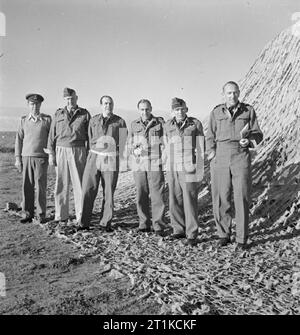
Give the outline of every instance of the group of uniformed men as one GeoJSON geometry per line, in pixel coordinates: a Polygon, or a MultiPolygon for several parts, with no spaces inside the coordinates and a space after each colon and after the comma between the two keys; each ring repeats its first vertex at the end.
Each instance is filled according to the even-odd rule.
{"type": "Polygon", "coordinates": [[[43,224],[46,218],[47,164],[56,167],[55,200],[55,221],[65,221],[69,220],[69,189],[71,180],[73,189],[77,226],[77,230],[89,230],[94,202],[101,182],[103,194],[100,228],[108,232],[113,231],[111,224],[113,219],[114,195],[117,183],[121,159],[130,157],[136,189],[136,203],[139,220],[138,233],[154,231],[156,235],[165,236],[166,229],[164,191],[165,187],[164,170],[166,170],[169,198],[170,219],[173,230],[172,239],[186,238],[185,244],[192,246],[197,245],[198,227],[198,195],[204,171],[204,154],[206,150],[211,170],[211,188],[214,217],[219,238],[218,246],[223,247],[231,242],[231,228],[232,224],[231,205],[232,189],[236,216],[236,240],[238,248],[243,249],[247,247],[251,179],[251,166],[249,149],[254,141],[259,144],[263,137],[253,107],[239,101],[239,87],[235,82],[229,81],[223,86],[224,103],[217,106],[211,112],[205,141],[202,124],[197,118],[187,116],[188,108],[184,100],[177,98],[171,99],[172,118],[165,122],[163,118],[152,115],[151,102],[144,98],[136,104],[141,116],[131,123],[131,129],[129,138],[125,121],[119,116],[113,113],[114,101],[110,96],[102,96],[100,100],[101,113],[91,117],[87,110],[78,106],[76,91],[66,87],[63,92],[65,107],[57,110],[53,118],[39,111],[44,98],[38,94],[27,94],[29,113],[22,117],[16,135],[15,149],[16,165],[19,171],[23,171],[22,199],[22,209],[27,215],[21,219],[21,223],[32,222],[34,215],[34,193],[36,188],[36,218],[43,224]]]}

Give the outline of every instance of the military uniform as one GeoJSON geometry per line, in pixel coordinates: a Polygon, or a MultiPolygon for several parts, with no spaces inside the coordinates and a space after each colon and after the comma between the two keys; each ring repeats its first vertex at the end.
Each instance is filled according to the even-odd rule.
{"type": "Polygon", "coordinates": [[[84,228],[89,227],[91,219],[94,202],[97,195],[100,181],[103,189],[102,212],[102,217],[100,223],[102,227],[110,228],[113,216],[114,200],[114,194],[117,183],[119,171],[119,155],[123,153],[127,136],[127,130],[125,121],[117,115],[113,114],[109,117],[104,119],[103,114],[97,114],[90,121],[88,130],[90,145],[90,151],[87,159],[87,163],[84,172],[82,186],[82,204],[81,202],[82,214],[79,222],[79,226],[84,228]]]}
{"type": "Polygon", "coordinates": [[[90,118],[90,113],[85,109],[77,106],[70,114],[66,107],[57,110],[53,119],[48,141],[48,149],[52,154],[56,156],[57,165],[56,170],[55,199],[55,220],[62,221],[67,220],[69,216],[69,193],[70,179],[72,182],[74,197],[76,217],[78,221],[81,215],[81,194],[82,196],[81,186],[82,178],[86,162],[86,158],[88,147],[88,126],[90,118]]]}
{"type": "Polygon", "coordinates": [[[149,201],[151,198],[152,219],[154,231],[162,231],[165,227],[164,217],[165,207],[163,196],[164,188],[164,174],[162,168],[162,149],[163,127],[164,122],[163,118],[151,116],[151,119],[144,122],[139,118],[131,123],[131,150],[133,154],[132,169],[137,192],[136,199],[137,210],[139,218],[139,230],[149,230],[151,227],[151,222],[149,210],[149,201]],[[135,155],[136,149],[139,149],[139,154],[135,155]]]}
{"type": "Polygon", "coordinates": [[[218,234],[220,238],[229,238],[231,231],[231,206],[230,202],[231,196],[231,189],[233,188],[234,201],[236,216],[236,241],[242,244],[246,243],[248,236],[249,208],[251,183],[251,165],[249,147],[242,148],[239,142],[242,137],[250,140],[254,140],[257,144],[262,141],[263,135],[259,127],[255,112],[252,106],[244,103],[239,103],[231,115],[225,104],[217,105],[211,113],[208,127],[207,138],[207,155],[216,154],[211,161],[211,174],[212,196],[214,216],[218,234]]]}
{"type": "MultiPolygon", "coordinates": [[[[22,117],[16,134],[15,147],[15,155],[20,161],[22,156],[23,173],[22,192],[22,210],[26,212],[28,219],[34,218],[34,205],[35,199],[34,194],[36,188],[36,213],[39,220],[44,220],[46,215],[46,202],[47,180],[48,156],[43,150],[46,146],[51,123],[51,116],[41,113],[37,115],[30,114],[22,117]]],[[[30,94],[25,97],[28,101],[40,102],[44,101],[43,97],[37,94],[30,94]]]]}
{"type": "Polygon", "coordinates": [[[195,118],[187,116],[180,126],[174,118],[166,122],[164,126],[164,131],[166,139],[167,161],[166,165],[167,171],[167,177],[169,189],[169,203],[171,223],[174,235],[185,235],[190,240],[196,240],[198,233],[198,194],[200,186],[200,182],[203,176],[204,139],[203,130],[201,122],[195,118]]]}

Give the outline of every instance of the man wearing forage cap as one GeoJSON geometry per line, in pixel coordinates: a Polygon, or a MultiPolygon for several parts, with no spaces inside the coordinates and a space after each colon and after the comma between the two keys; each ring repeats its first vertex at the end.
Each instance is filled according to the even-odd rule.
{"type": "Polygon", "coordinates": [[[15,146],[15,154],[16,160],[15,165],[20,172],[23,172],[22,195],[22,209],[27,215],[19,221],[23,223],[31,222],[34,216],[34,193],[36,188],[36,204],[37,218],[41,223],[45,223],[46,211],[47,170],[48,166],[48,155],[43,151],[46,146],[52,118],[48,115],[40,113],[40,108],[44,98],[38,94],[26,94],[29,113],[21,118],[16,135],[15,146]]]}
{"type": "Polygon", "coordinates": [[[173,118],[167,121],[164,126],[165,140],[165,150],[164,155],[167,160],[166,168],[167,172],[167,178],[169,189],[169,203],[171,224],[173,228],[173,239],[187,238],[186,244],[192,246],[197,245],[198,225],[198,209],[197,205],[200,182],[203,178],[204,160],[204,137],[202,123],[196,118],[187,116],[188,109],[184,100],[177,98],[173,98],[171,106],[172,110],[173,118]]]}
{"type": "Polygon", "coordinates": [[[64,108],[59,108],[56,112],[52,124],[48,140],[49,160],[49,164],[56,166],[55,202],[55,221],[66,221],[69,217],[69,192],[70,180],[72,183],[74,196],[76,219],[79,220],[81,213],[81,195],[82,197],[81,185],[88,147],[88,126],[90,118],[89,112],[85,109],[78,106],[77,103],[78,97],[74,89],[65,87],[63,91],[63,96],[66,104],[64,108]]]}

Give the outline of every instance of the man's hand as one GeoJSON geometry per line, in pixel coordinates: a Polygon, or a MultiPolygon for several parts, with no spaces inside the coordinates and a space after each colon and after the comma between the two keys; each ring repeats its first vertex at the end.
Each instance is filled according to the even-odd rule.
{"type": "Polygon", "coordinates": [[[48,159],[49,163],[49,166],[56,166],[56,160],[55,155],[51,154],[49,154],[49,161],[48,159]]]}
{"type": "Polygon", "coordinates": [[[208,161],[210,161],[215,157],[216,153],[214,150],[207,156],[208,161]]]}
{"type": "Polygon", "coordinates": [[[15,166],[17,169],[19,173],[21,173],[23,169],[22,160],[20,159],[22,158],[16,157],[15,166]]]}
{"type": "Polygon", "coordinates": [[[134,149],[133,152],[134,156],[137,157],[141,156],[142,152],[142,148],[140,147],[138,147],[134,149]]]}
{"type": "Polygon", "coordinates": [[[245,148],[249,146],[249,140],[245,138],[242,138],[239,142],[242,148],[245,148]]]}

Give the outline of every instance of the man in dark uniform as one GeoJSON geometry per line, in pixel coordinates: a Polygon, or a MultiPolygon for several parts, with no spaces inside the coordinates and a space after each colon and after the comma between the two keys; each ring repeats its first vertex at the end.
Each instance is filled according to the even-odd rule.
{"type": "Polygon", "coordinates": [[[164,119],[161,117],[155,117],[152,113],[152,107],[150,101],[146,99],[139,100],[137,107],[140,113],[140,117],[131,123],[131,148],[133,156],[133,162],[132,167],[137,193],[136,203],[139,220],[139,232],[151,232],[151,220],[149,210],[149,202],[151,198],[152,218],[152,225],[156,235],[162,236],[165,228],[164,216],[165,206],[163,197],[164,187],[164,177],[161,158],[162,152],[162,144],[164,119]]]}
{"type": "Polygon", "coordinates": [[[89,229],[94,202],[97,195],[100,179],[103,190],[102,211],[102,215],[100,223],[100,227],[108,232],[112,231],[111,223],[112,223],[114,204],[114,194],[116,187],[118,178],[120,157],[123,153],[125,147],[127,136],[127,129],[125,121],[119,116],[113,113],[114,104],[113,99],[109,96],[101,96],[100,103],[102,113],[93,116],[89,124],[88,135],[89,133],[90,150],[84,172],[82,186],[82,214],[78,224],[78,230],[89,229]]]}
{"type": "Polygon", "coordinates": [[[184,100],[175,97],[172,101],[172,112],[174,117],[166,122],[164,126],[165,140],[166,147],[165,156],[167,159],[166,167],[169,190],[169,203],[171,223],[173,230],[172,238],[177,239],[187,237],[186,244],[192,246],[197,245],[198,227],[198,195],[200,187],[200,182],[203,178],[204,154],[204,137],[202,123],[196,118],[187,116],[188,109],[184,100]]]}
{"type": "Polygon", "coordinates": [[[38,94],[28,94],[26,97],[28,104],[29,114],[22,117],[16,134],[15,149],[16,162],[15,165],[21,173],[23,170],[22,201],[22,209],[26,212],[26,217],[21,219],[21,223],[31,222],[34,216],[34,193],[36,188],[36,204],[37,218],[41,223],[45,223],[46,211],[47,172],[48,164],[48,155],[43,151],[46,147],[51,124],[51,119],[50,115],[40,113],[40,107],[44,98],[38,94]]]}
{"type": "Polygon", "coordinates": [[[227,82],[223,88],[225,103],[215,107],[211,113],[208,127],[207,138],[207,152],[211,167],[212,200],[215,220],[218,234],[220,239],[218,244],[221,247],[230,243],[231,227],[232,218],[230,214],[231,210],[231,194],[233,188],[234,201],[236,216],[236,240],[238,249],[245,249],[247,246],[249,215],[250,192],[251,184],[251,165],[249,149],[253,144],[252,140],[258,144],[262,141],[263,135],[259,127],[255,112],[252,106],[239,102],[239,97],[240,93],[238,85],[234,82],[227,82]]]}
{"type": "Polygon", "coordinates": [[[69,196],[70,180],[72,183],[74,196],[76,219],[79,220],[81,213],[81,185],[88,147],[88,126],[90,118],[90,113],[85,109],[78,106],[77,103],[78,97],[74,89],[69,88],[65,88],[63,94],[66,104],[66,106],[57,110],[53,119],[49,136],[48,141],[49,161],[49,165],[56,165],[55,203],[55,221],[67,221],[69,217],[69,196]]]}

